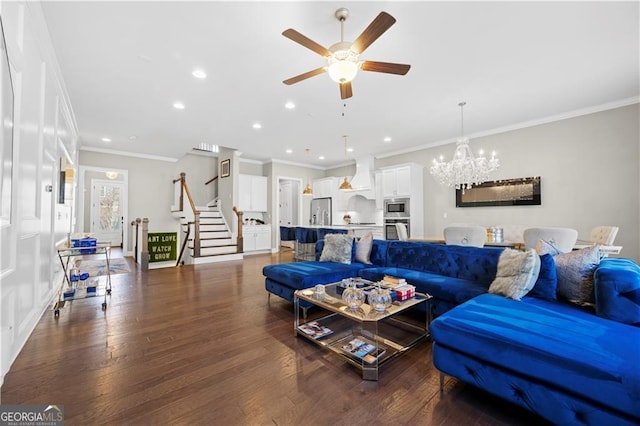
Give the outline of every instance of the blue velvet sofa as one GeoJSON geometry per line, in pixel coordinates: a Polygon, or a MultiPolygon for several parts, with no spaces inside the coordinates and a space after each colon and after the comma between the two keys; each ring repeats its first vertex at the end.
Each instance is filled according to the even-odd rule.
{"type": "MultiPolygon", "coordinates": [[[[501,249],[461,247],[427,243],[374,240],[370,264],[362,263],[341,264],[315,261],[265,266],[264,271],[266,290],[291,301],[295,290],[354,276],[377,280],[387,274],[406,278],[417,290],[433,295],[431,310],[436,318],[431,324],[434,365],[444,374],[450,375],[526,408],[557,424],[640,424],[640,267],[629,259],[603,259],[595,272],[595,310],[556,300],[555,289],[550,293],[548,284],[556,279],[555,263],[550,255],[541,256],[541,270],[533,290],[519,301],[488,293],[488,289],[496,274],[501,249]]],[[[321,252],[323,243],[318,241],[316,255],[321,252]]]]}

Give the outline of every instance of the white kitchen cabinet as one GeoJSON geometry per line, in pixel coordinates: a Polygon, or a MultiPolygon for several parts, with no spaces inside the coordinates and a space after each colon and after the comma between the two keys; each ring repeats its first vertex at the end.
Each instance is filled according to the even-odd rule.
{"type": "Polygon", "coordinates": [[[326,177],[328,178],[315,179],[313,182],[313,198],[319,198],[334,197],[339,185],[337,182],[337,178],[333,177],[326,177]]]}
{"type": "Polygon", "coordinates": [[[382,172],[382,190],[384,198],[389,198],[405,196],[411,196],[411,190],[412,186],[411,181],[411,166],[402,166],[397,168],[383,169],[382,172]]]}
{"type": "Polygon", "coordinates": [[[245,252],[266,250],[270,250],[271,242],[271,225],[249,225],[247,226],[243,226],[243,243],[245,252]]]}
{"type": "Polygon", "coordinates": [[[262,212],[267,212],[267,177],[253,175],[239,174],[239,208],[241,211],[262,212]]]}
{"type": "Polygon", "coordinates": [[[424,197],[423,177],[424,171],[424,166],[414,163],[409,163],[385,168],[379,170],[382,175],[382,200],[392,198],[406,198],[410,199],[410,209],[409,213],[411,232],[411,236],[418,239],[424,235],[424,207],[423,203],[424,197]]]}

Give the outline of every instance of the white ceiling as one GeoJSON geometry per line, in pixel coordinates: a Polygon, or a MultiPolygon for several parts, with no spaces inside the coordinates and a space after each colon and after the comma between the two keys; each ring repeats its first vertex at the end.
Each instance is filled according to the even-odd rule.
{"type": "Polygon", "coordinates": [[[266,161],[271,158],[326,167],[345,163],[343,134],[354,150],[349,159],[367,155],[382,156],[414,147],[441,144],[460,135],[459,101],[465,100],[465,133],[472,136],[515,125],[639,97],[639,2],[579,2],[191,2],[46,2],[42,5],[55,50],[77,120],[82,147],[179,158],[203,141],[240,150],[245,158],[266,161]],[[340,40],[340,26],[333,14],[338,7],[348,7],[351,15],[345,24],[345,40],[353,41],[382,9],[395,17],[398,21],[365,51],[360,59],[412,64],[406,77],[361,71],[353,82],[354,98],[341,102],[338,87],[325,73],[289,87],[282,80],[326,64],[321,56],[280,35],[291,27],[326,47],[340,40]],[[206,80],[196,80],[190,73],[198,66],[208,73],[206,80]],[[171,106],[177,100],[187,106],[181,112],[171,106]],[[298,107],[289,111],[283,105],[292,100],[298,107]],[[262,130],[252,129],[253,122],[262,123],[262,130]],[[387,135],[393,142],[382,142],[387,135]]]}

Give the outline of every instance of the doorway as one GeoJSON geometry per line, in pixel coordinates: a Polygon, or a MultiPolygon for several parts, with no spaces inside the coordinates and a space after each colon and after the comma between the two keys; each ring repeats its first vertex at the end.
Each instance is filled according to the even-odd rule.
{"type": "Polygon", "coordinates": [[[118,246],[122,247],[123,237],[123,202],[124,184],[121,182],[95,179],[91,180],[91,214],[90,231],[98,241],[109,241],[112,246],[118,246]]]}
{"type": "Polygon", "coordinates": [[[110,241],[112,246],[121,247],[123,256],[130,256],[134,254],[129,250],[132,246],[128,212],[128,171],[124,169],[117,169],[79,165],[79,171],[76,221],[73,232],[84,233],[92,233],[100,241],[110,241]],[[108,198],[118,195],[119,201],[115,203],[108,198]],[[101,203],[103,204],[103,218],[100,217],[101,203]]]}
{"type": "Polygon", "coordinates": [[[284,244],[280,239],[279,226],[290,227],[300,226],[301,222],[302,214],[301,197],[302,179],[280,177],[278,178],[277,221],[278,227],[277,231],[278,239],[278,246],[290,244],[284,244]]]}

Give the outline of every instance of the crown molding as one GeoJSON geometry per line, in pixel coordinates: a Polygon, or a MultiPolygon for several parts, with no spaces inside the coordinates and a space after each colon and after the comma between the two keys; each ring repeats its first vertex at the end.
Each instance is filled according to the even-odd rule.
{"type": "Polygon", "coordinates": [[[335,167],[325,167],[312,165],[301,163],[291,161],[275,159],[271,159],[271,160],[265,162],[264,164],[273,163],[289,165],[319,170],[325,171],[333,168],[335,167]]]}
{"type": "Polygon", "coordinates": [[[158,156],[146,154],[139,153],[135,153],[124,151],[113,150],[100,148],[81,146],[79,151],[85,151],[116,155],[128,157],[141,158],[146,159],[163,161],[170,162],[177,162],[179,159],[174,158],[158,156]]]}
{"type": "MultiPolygon", "coordinates": [[[[640,103],[640,97],[632,97],[603,104],[572,111],[543,118],[537,119],[497,128],[465,135],[468,139],[474,139],[526,128],[534,127],[540,125],[569,119],[618,108],[640,103]]],[[[403,154],[409,153],[457,142],[457,137],[424,144],[375,156],[375,158],[385,158],[403,154]]]]}

